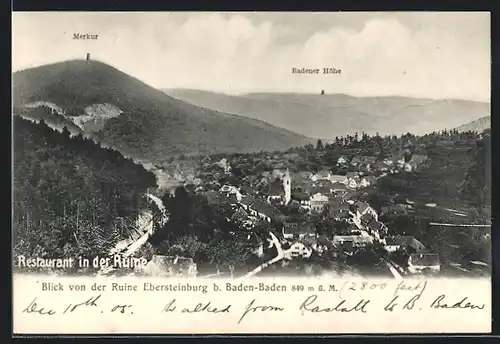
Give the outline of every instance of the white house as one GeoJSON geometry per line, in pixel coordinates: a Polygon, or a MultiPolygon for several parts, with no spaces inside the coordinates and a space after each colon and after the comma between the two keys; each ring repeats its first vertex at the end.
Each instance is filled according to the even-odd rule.
{"type": "Polygon", "coordinates": [[[337,161],[337,165],[342,165],[347,163],[348,162],[346,158],[344,156],[340,156],[342,157],[339,157],[337,161]]]}
{"type": "Polygon", "coordinates": [[[225,185],[220,188],[219,192],[227,196],[228,197],[232,195],[234,195],[236,198],[238,202],[240,202],[242,198],[242,194],[240,193],[239,189],[234,186],[230,185],[225,185]]]}
{"type": "Polygon", "coordinates": [[[299,257],[304,258],[309,258],[311,255],[313,250],[312,248],[305,245],[301,242],[295,242],[295,243],[291,245],[290,249],[286,251],[286,256],[288,259],[299,258],[299,257]]]}
{"type": "Polygon", "coordinates": [[[417,253],[411,254],[408,260],[408,269],[410,273],[421,273],[425,270],[432,272],[439,272],[441,266],[438,254],[432,253],[421,253],[417,253]]]}
{"type": "Polygon", "coordinates": [[[359,184],[358,185],[359,177],[355,177],[350,179],[349,180],[347,184],[348,187],[354,189],[358,188],[359,184]]]}
{"type": "Polygon", "coordinates": [[[319,212],[323,211],[324,207],[328,204],[329,198],[327,195],[319,192],[310,197],[311,210],[319,212]]]}

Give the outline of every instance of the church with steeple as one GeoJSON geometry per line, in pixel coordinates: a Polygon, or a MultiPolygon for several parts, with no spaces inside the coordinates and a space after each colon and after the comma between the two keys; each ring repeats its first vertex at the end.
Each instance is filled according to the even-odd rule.
{"type": "Polygon", "coordinates": [[[286,172],[283,178],[284,199],[284,204],[287,205],[290,203],[291,199],[291,179],[289,169],[287,168],[286,172]]]}
{"type": "Polygon", "coordinates": [[[267,199],[269,203],[280,203],[286,205],[290,204],[291,198],[291,178],[288,168],[282,177],[277,179],[270,183],[267,195],[267,199]]]}

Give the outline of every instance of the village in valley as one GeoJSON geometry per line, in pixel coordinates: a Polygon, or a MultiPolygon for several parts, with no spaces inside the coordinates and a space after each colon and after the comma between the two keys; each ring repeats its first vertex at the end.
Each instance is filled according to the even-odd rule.
{"type": "MultiPolygon", "coordinates": [[[[409,251],[407,271],[415,273],[425,270],[439,272],[440,266],[438,255],[434,252],[428,250],[416,239],[410,236],[392,236],[388,234],[388,229],[379,219],[379,214],[367,202],[356,200],[361,191],[389,173],[397,173],[402,170],[411,171],[427,161],[427,157],[423,155],[416,155],[406,162],[403,156],[396,156],[378,161],[374,156],[361,156],[350,159],[344,156],[337,158],[337,167],[351,170],[345,174],[334,174],[327,169],[314,172],[302,170],[291,172],[284,162],[275,162],[273,170],[256,177],[253,182],[255,189],[250,187],[241,189],[231,184],[225,184],[218,190],[206,191],[205,194],[211,203],[229,203],[234,210],[233,218],[243,221],[250,234],[253,227],[261,220],[275,224],[281,229],[276,241],[264,242],[257,240],[259,256],[264,254],[264,245],[271,245],[281,246],[284,260],[305,259],[310,258],[312,254],[321,255],[329,251],[339,251],[351,256],[356,249],[380,244],[389,254],[403,248],[409,251]],[[336,222],[338,226],[330,233],[326,232],[320,234],[312,221],[314,215],[322,215],[328,221],[336,222]]],[[[387,259],[387,266],[396,274],[405,272],[403,268],[387,259]]],[[[231,167],[224,157],[217,163],[227,174],[231,173],[231,167]]],[[[294,155],[287,155],[285,159],[294,159],[294,155]]],[[[255,236],[249,234],[249,239],[255,236]]],[[[271,155],[269,160],[274,161],[271,155]]]]}
{"type": "MultiPolygon", "coordinates": [[[[220,154],[201,158],[198,165],[180,185],[163,189],[174,200],[176,191],[180,186],[189,193],[202,196],[212,209],[223,209],[227,221],[235,224],[252,255],[261,258],[241,272],[239,276],[287,274],[292,270],[299,275],[311,275],[327,273],[338,274],[392,276],[398,278],[404,275],[435,275],[440,273],[442,265],[439,252],[423,244],[417,237],[413,236],[410,228],[406,231],[384,223],[383,217],[405,216],[414,209],[415,202],[396,196],[383,204],[371,205],[367,194],[385,178],[402,174],[410,175],[428,167],[431,161],[420,144],[420,150],[414,147],[399,149],[393,154],[363,154],[360,149],[345,149],[352,154],[339,154],[339,150],[333,153],[330,147],[325,148],[320,140],[317,145],[284,152],[224,155],[220,154]],[[317,159],[331,164],[318,163],[315,168],[308,163],[317,159]]],[[[153,268],[156,272],[147,274],[201,276],[193,257],[170,256],[169,263],[154,265],[152,259],[149,269],[153,268]]],[[[474,140],[479,137],[476,133],[462,134],[449,132],[450,136],[462,137],[464,141],[474,140]]],[[[212,276],[233,274],[235,267],[229,264],[229,272],[224,273],[220,268],[212,276]]],[[[176,167],[177,179],[186,178],[179,170],[179,161],[171,161],[176,167]]],[[[423,206],[432,211],[437,205],[429,202],[423,206]]],[[[190,158],[181,158],[186,165],[190,158]]]]}

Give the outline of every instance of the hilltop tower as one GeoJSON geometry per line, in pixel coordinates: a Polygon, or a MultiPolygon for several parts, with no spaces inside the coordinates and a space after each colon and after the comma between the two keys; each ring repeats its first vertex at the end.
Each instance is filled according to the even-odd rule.
{"type": "Polygon", "coordinates": [[[88,52],[86,55],[86,61],[89,61],[90,59],[90,55],[88,52]]]}
{"type": "Polygon", "coordinates": [[[291,198],[291,179],[288,167],[287,170],[283,179],[283,186],[285,194],[285,198],[284,203],[286,205],[290,202],[291,198]]]}

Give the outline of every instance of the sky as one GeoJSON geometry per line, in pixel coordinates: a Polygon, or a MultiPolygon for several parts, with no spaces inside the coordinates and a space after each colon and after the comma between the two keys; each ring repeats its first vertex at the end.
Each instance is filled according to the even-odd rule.
{"type": "Polygon", "coordinates": [[[204,13],[200,12],[31,12],[13,12],[12,67],[14,71],[70,59],[84,58],[87,52],[95,59],[109,64],[157,88],[191,88],[233,94],[264,92],[339,93],[361,96],[375,96],[394,95],[430,98],[456,98],[490,102],[490,15],[486,12],[334,12],[327,13],[271,12],[204,13]],[[308,75],[291,73],[293,68],[334,68],[342,70],[340,74],[322,74],[308,75]],[[98,40],[74,40],[74,33],[99,34],[98,40]]]}

